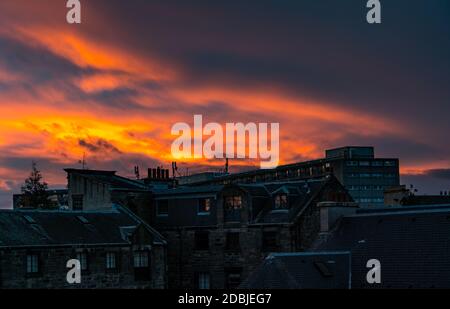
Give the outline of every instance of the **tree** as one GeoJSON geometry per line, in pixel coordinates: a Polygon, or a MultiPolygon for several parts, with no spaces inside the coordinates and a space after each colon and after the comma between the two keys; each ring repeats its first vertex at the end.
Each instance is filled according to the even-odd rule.
{"type": "Polygon", "coordinates": [[[36,162],[32,162],[32,170],[30,176],[26,179],[24,184],[21,189],[22,195],[23,193],[22,199],[21,206],[27,208],[32,208],[47,209],[55,207],[49,200],[47,191],[48,187],[47,183],[43,181],[43,177],[41,173],[37,168],[36,162]]]}

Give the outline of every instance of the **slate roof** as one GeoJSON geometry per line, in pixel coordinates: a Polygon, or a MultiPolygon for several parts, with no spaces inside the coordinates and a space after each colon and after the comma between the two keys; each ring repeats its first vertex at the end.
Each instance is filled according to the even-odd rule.
{"type": "Polygon", "coordinates": [[[128,245],[129,241],[123,236],[129,235],[129,231],[137,228],[138,226],[143,225],[153,234],[155,242],[165,243],[165,240],[156,232],[126,210],[121,208],[109,211],[82,212],[70,211],[14,210],[0,210],[0,248],[5,247],[67,246],[68,245],[128,245]]]}
{"type": "Polygon", "coordinates": [[[118,189],[141,190],[145,190],[149,188],[143,183],[139,181],[130,179],[116,175],[115,171],[86,170],[76,169],[65,169],[66,173],[78,174],[86,178],[95,180],[102,183],[109,184],[112,189],[118,189]]]}
{"type": "Polygon", "coordinates": [[[413,196],[408,196],[404,198],[401,200],[401,204],[404,206],[431,205],[448,204],[450,204],[450,196],[442,195],[411,195],[413,196]]]}
{"type": "Polygon", "coordinates": [[[433,288],[450,288],[450,208],[438,207],[430,209],[426,206],[410,210],[387,210],[344,217],[337,228],[325,242],[318,246],[319,250],[341,250],[352,251],[352,288],[433,288]],[[381,264],[381,285],[369,285],[366,281],[367,271],[366,264],[369,259],[378,259],[381,264]]]}
{"type": "Polygon", "coordinates": [[[322,253],[279,253],[269,255],[257,269],[240,285],[240,288],[251,289],[345,289],[350,287],[350,252],[324,252],[322,253]]]}
{"type": "Polygon", "coordinates": [[[288,196],[289,210],[272,210],[271,204],[272,200],[269,200],[269,204],[258,216],[256,222],[259,223],[285,223],[290,222],[307,206],[309,201],[330,181],[332,180],[332,177],[325,177],[323,178],[305,181],[299,181],[283,183],[273,183],[265,184],[267,191],[271,192],[271,197],[278,192],[289,192],[288,196]]]}
{"type": "Polygon", "coordinates": [[[221,185],[207,185],[203,186],[193,187],[183,186],[179,187],[170,189],[156,189],[152,190],[156,198],[161,197],[172,197],[178,195],[203,194],[201,193],[216,193],[220,192],[223,188],[225,186],[221,185]]]}

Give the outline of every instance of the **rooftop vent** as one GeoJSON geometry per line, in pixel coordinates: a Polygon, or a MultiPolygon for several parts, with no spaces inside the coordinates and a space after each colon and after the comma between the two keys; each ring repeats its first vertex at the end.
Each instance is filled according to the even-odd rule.
{"type": "Polygon", "coordinates": [[[88,224],[90,222],[83,216],[77,216],[77,218],[80,222],[84,224],[88,224]]]}
{"type": "Polygon", "coordinates": [[[23,217],[27,222],[27,223],[31,224],[35,224],[36,222],[31,216],[25,215],[23,217]]]}
{"type": "Polygon", "coordinates": [[[315,261],[317,262],[314,262],[315,267],[316,267],[323,277],[332,277],[333,275],[333,274],[330,269],[329,269],[325,263],[319,261],[315,261]]]}

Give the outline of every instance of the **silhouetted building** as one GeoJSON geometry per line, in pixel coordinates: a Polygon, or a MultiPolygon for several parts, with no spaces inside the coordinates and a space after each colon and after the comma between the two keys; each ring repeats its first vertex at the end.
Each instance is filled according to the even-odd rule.
{"type": "Polygon", "coordinates": [[[280,181],[300,179],[304,179],[332,174],[340,181],[349,192],[357,203],[362,207],[380,207],[384,205],[384,191],[388,188],[394,186],[398,186],[400,181],[399,172],[399,160],[394,158],[375,158],[374,147],[344,147],[328,150],[326,150],[326,157],[322,159],[286,165],[280,166],[274,169],[268,170],[257,170],[229,175],[197,183],[197,185],[208,184],[251,183],[256,183],[272,181],[280,181]]]}
{"type": "Polygon", "coordinates": [[[5,288],[166,288],[166,242],[161,235],[129,211],[120,207],[114,210],[86,212],[68,211],[16,210],[0,210],[0,287],[5,288]],[[65,264],[72,259],[78,259],[81,264],[81,284],[69,284],[66,279],[68,269],[65,264]]]}
{"type": "Polygon", "coordinates": [[[338,218],[341,214],[354,212],[357,206],[348,193],[333,176],[327,176],[322,178],[288,182],[273,182],[254,184],[235,184],[212,186],[181,187],[153,192],[151,211],[142,217],[162,233],[168,242],[168,268],[169,288],[235,288],[252,272],[270,252],[294,252],[308,249],[320,232],[321,216],[325,214],[332,218],[338,218]],[[319,207],[320,202],[329,202],[323,208],[319,207]]]}
{"type": "Polygon", "coordinates": [[[149,187],[143,181],[133,180],[116,175],[116,171],[102,171],[94,170],[72,169],[64,169],[67,173],[68,185],[68,199],[69,209],[77,211],[86,210],[92,210],[111,209],[112,203],[113,203],[112,194],[115,191],[128,192],[145,192],[149,190],[149,187]]]}
{"type": "Polygon", "coordinates": [[[450,204],[450,196],[442,194],[440,195],[418,195],[417,193],[406,188],[403,184],[402,186],[393,187],[386,190],[384,194],[386,206],[412,206],[427,205],[429,206],[450,204]]]}

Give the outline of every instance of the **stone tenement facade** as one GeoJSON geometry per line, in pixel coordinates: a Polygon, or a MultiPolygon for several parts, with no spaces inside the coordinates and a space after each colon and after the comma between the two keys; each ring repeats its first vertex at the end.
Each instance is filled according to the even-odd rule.
{"type": "Polygon", "coordinates": [[[321,219],[319,203],[326,202],[337,204],[343,213],[354,212],[356,206],[349,194],[332,175],[323,178],[300,181],[257,184],[234,184],[222,186],[207,186],[185,187],[156,191],[153,194],[151,207],[145,206],[151,212],[141,212],[149,223],[161,232],[168,241],[168,279],[170,288],[235,288],[253,271],[270,252],[294,252],[306,250],[320,234],[321,219]]]}
{"type": "Polygon", "coordinates": [[[94,212],[25,211],[0,211],[0,287],[5,288],[154,288],[161,289],[167,287],[166,276],[166,242],[162,236],[127,210],[121,208],[117,210],[94,212]],[[71,259],[78,259],[81,264],[81,284],[69,284],[66,279],[68,269],[65,264],[71,259]]]}

